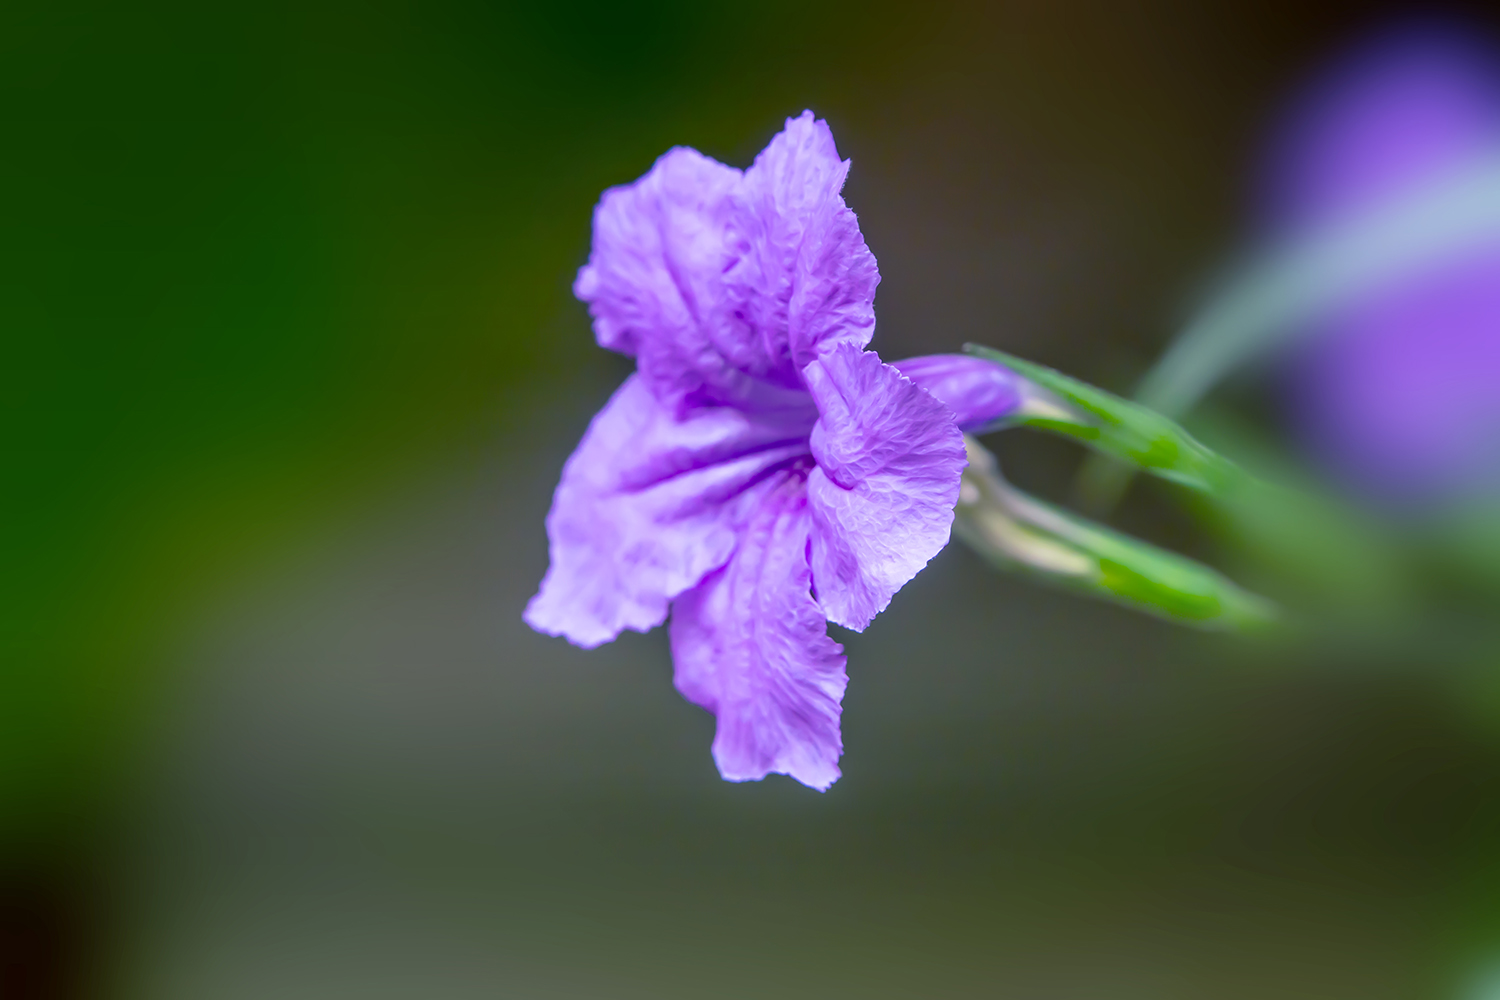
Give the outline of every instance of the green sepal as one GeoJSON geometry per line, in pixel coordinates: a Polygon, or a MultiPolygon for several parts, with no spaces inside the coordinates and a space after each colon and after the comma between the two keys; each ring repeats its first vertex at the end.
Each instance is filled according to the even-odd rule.
{"type": "Polygon", "coordinates": [[[1022,406],[1006,420],[1006,425],[1031,427],[1076,439],[1104,455],[1130,463],[1153,474],[1214,497],[1224,498],[1241,493],[1249,481],[1244,471],[1204,445],[1174,421],[1146,407],[1040,365],[985,346],[971,343],[964,346],[966,353],[1000,363],[1030,382],[1022,406]]]}
{"type": "Polygon", "coordinates": [[[971,436],[964,435],[970,463],[964,474],[954,525],[955,534],[998,568],[1018,572],[1073,591],[1117,603],[1178,623],[1206,629],[1236,631],[1265,627],[1278,619],[1272,602],[1246,591],[1215,570],[1189,558],[1113,530],[1032,497],[1010,485],[1001,476],[993,456],[971,436]]]}

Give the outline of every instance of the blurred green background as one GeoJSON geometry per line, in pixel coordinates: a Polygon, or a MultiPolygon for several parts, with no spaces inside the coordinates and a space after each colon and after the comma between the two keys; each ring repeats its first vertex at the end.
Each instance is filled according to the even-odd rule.
{"type": "MultiPolygon", "coordinates": [[[[1157,355],[1194,292],[1236,241],[1246,160],[1279,101],[1329,49],[1391,10],[1355,3],[639,3],[10,6],[0,12],[6,142],[0,307],[5,339],[0,837],[7,995],[184,997],[1450,997],[1500,943],[1494,884],[1500,743],[1417,659],[1208,639],[994,575],[957,546],[937,559],[864,636],[851,635],[844,780],[823,797],[784,781],[723,785],[707,755],[713,721],[674,694],[664,637],[631,635],[592,654],[531,634],[518,617],[546,565],[542,520],[563,458],[629,364],[597,349],[570,289],[600,190],[635,178],[674,143],[744,166],[789,116],[809,106],[828,119],[853,171],[846,192],[883,272],[876,348],[891,359],[983,341],[1123,392],[1157,355]]],[[[1056,441],[1005,438],[996,447],[1018,484],[1060,498],[1080,456],[1056,441]]],[[[1166,490],[1146,486],[1121,515],[1133,529],[1198,555],[1214,552],[1166,490]]]]}

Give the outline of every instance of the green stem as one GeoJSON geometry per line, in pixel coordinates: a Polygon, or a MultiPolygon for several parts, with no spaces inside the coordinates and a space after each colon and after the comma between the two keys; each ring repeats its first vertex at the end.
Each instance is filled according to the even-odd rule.
{"type": "Polygon", "coordinates": [[[1201,443],[1172,420],[1144,406],[1092,386],[1041,365],[981,345],[966,344],[965,352],[1005,365],[1028,381],[1020,408],[1007,420],[1007,426],[1023,426],[1044,430],[1078,440],[1103,455],[1122,460],[1158,476],[1221,500],[1240,495],[1250,486],[1250,479],[1241,469],[1201,443]]]}
{"type": "Polygon", "coordinates": [[[1110,600],[1172,621],[1207,629],[1240,630],[1266,626],[1278,618],[1271,602],[1245,591],[1216,571],[1190,559],[1091,522],[1025,494],[1002,479],[993,456],[971,436],[964,435],[970,463],[964,474],[954,527],[956,535],[1001,569],[1015,570],[1083,594],[1110,600]]]}

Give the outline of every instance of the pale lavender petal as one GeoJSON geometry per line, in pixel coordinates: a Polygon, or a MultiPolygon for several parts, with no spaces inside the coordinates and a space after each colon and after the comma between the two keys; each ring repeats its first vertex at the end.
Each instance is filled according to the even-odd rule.
{"type": "Polygon", "coordinates": [[[712,751],[722,777],[732,781],[758,780],[770,773],[783,773],[815,789],[826,790],[839,776],[841,702],[847,682],[842,647],[827,636],[825,616],[811,595],[807,550],[809,520],[803,475],[790,471],[763,490],[731,560],[673,603],[671,633],[676,685],[684,696],[714,713],[718,721],[712,751]]]}
{"type": "Polygon", "coordinates": [[[873,299],[879,273],[852,214],[839,195],[849,164],[840,160],[826,124],[807,114],[792,120],[744,174],[683,147],[670,150],[636,183],[607,191],[595,212],[593,249],[574,286],[576,296],[589,303],[599,344],[637,358],[639,371],[658,399],[680,409],[695,405],[784,406],[788,394],[800,392],[799,368],[834,342],[868,343],[874,326],[873,299]]]}
{"type": "Polygon", "coordinates": [[[751,488],[773,470],[806,459],[808,431],[816,415],[810,407],[767,415],[726,408],[697,408],[681,419],[656,399],[639,376],[630,377],[597,416],[565,467],[547,521],[551,563],[539,591],[527,607],[525,620],[539,631],[564,636],[579,646],[592,647],[613,639],[623,629],[646,631],[664,621],[670,601],[726,562],[734,548],[737,529],[755,500],[751,488]]]}
{"type": "Polygon", "coordinates": [[[873,354],[842,344],[804,369],[804,376],[821,413],[810,439],[817,466],[808,476],[809,504],[814,524],[810,549],[817,598],[831,621],[860,631],[888,604],[892,596],[947,544],[965,458],[962,434],[947,407],[873,354]]]}
{"type": "Polygon", "coordinates": [[[1012,413],[1022,402],[1021,378],[1002,364],[982,358],[968,355],[943,354],[916,357],[890,363],[901,373],[949,407],[962,431],[977,433],[1012,413]]]}
{"type": "Polygon", "coordinates": [[[573,292],[588,304],[600,345],[637,358],[640,373],[659,400],[674,403],[739,376],[736,366],[718,350],[721,343],[736,345],[754,340],[741,318],[724,277],[743,253],[731,232],[733,218],[740,210],[734,200],[743,174],[691,149],[677,147],[660,157],[650,172],[633,184],[606,191],[594,213],[592,254],[576,280],[573,292]]]}
{"type": "Polygon", "coordinates": [[[807,111],[786,123],[744,176],[742,231],[748,251],[747,260],[730,278],[739,286],[745,314],[767,343],[767,352],[780,349],[797,370],[838,342],[864,347],[872,337],[875,321],[873,303],[879,277],[876,261],[863,240],[856,218],[840,195],[850,164],[840,159],[828,124],[807,111]]]}
{"type": "Polygon", "coordinates": [[[742,181],[742,173],[688,148],[676,147],[661,156],[650,171],[635,183],[606,190],[594,212],[592,253],[573,287],[576,295],[589,304],[599,345],[634,357],[649,341],[686,339],[705,312],[712,312],[720,292],[710,279],[731,255],[726,246],[730,199],[742,181]]]}

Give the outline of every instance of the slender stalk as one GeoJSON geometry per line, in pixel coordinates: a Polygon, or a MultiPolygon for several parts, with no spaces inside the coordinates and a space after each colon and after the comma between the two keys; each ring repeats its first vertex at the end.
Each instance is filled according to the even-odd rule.
{"type": "Polygon", "coordinates": [[[1003,480],[994,457],[972,436],[964,435],[970,464],[964,473],[954,526],[955,534],[1000,569],[1016,571],[1077,592],[1119,603],[1178,623],[1214,630],[1244,630],[1267,626],[1278,619],[1272,603],[1246,591],[1216,571],[1193,560],[1099,525],[1029,496],[1003,480]]]}

